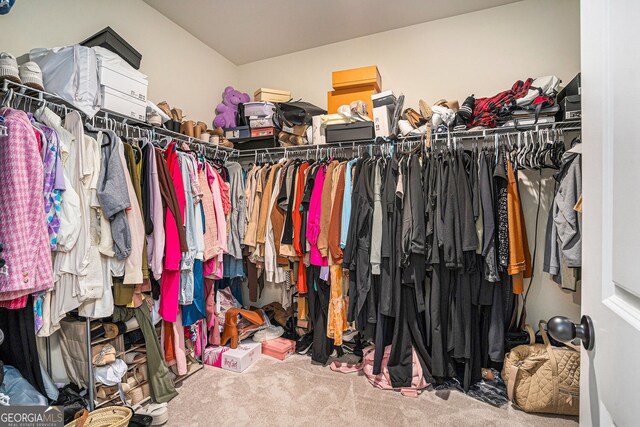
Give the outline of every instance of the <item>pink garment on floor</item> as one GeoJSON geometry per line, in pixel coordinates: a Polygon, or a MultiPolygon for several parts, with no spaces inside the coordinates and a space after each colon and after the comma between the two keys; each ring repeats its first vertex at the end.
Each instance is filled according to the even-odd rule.
{"type": "MultiPolygon", "coordinates": [[[[166,208],[165,245],[165,253],[164,270],[162,274],[161,287],[160,304],[159,313],[163,319],[169,322],[176,322],[177,316],[179,312],[179,306],[178,301],[180,286],[180,265],[182,256],[176,222],[169,208],[166,208]]],[[[176,188],[176,194],[182,218],[184,218],[185,201],[184,188],[178,157],[175,151],[175,142],[168,145],[165,154],[168,169],[172,179],[174,187],[176,188]]]]}
{"type": "Polygon", "coordinates": [[[328,258],[321,255],[318,249],[317,244],[318,237],[320,233],[320,221],[322,205],[322,193],[327,169],[327,165],[322,165],[317,173],[310,201],[308,216],[308,220],[306,236],[311,248],[310,253],[310,264],[318,266],[328,266],[328,258]]]}

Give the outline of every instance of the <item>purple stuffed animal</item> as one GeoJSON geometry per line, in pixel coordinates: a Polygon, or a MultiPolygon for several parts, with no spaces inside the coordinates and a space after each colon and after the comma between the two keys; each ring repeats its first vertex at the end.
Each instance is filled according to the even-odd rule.
{"type": "Polygon", "coordinates": [[[245,103],[250,101],[249,95],[236,90],[233,87],[229,86],[225,88],[223,95],[223,102],[217,105],[215,110],[216,116],[213,121],[213,126],[218,127],[227,128],[236,127],[236,115],[239,103],[245,103]]]}

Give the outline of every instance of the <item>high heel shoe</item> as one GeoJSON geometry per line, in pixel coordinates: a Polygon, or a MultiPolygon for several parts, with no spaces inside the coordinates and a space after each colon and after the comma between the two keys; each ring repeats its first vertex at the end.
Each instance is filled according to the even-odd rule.
{"type": "Polygon", "coordinates": [[[220,345],[224,346],[231,339],[230,348],[235,349],[238,345],[238,329],[237,331],[238,314],[242,315],[243,318],[255,325],[261,325],[264,323],[264,319],[261,314],[255,311],[236,308],[235,307],[227,310],[225,314],[225,324],[221,340],[220,345]]]}

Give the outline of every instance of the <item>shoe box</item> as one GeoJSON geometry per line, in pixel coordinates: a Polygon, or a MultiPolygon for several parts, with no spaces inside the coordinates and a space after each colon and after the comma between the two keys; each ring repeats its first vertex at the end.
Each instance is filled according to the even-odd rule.
{"type": "Polygon", "coordinates": [[[388,137],[391,132],[391,127],[393,114],[395,110],[395,104],[388,104],[373,108],[373,121],[374,125],[375,137],[388,137]]]}
{"type": "Polygon", "coordinates": [[[282,102],[287,102],[291,100],[291,92],[286,90],[282,90],[266,88],[258,88],[254,93],[254,101],[282,102]]]}
{"type": "Polygon", "coordinates": [[[101,91],[101,108],[138,120],[146,121],[146,109],[148,82],[147,77],[125,64],[122,66],[110,61],[98,61],[98,66],[97,68],[101,91]]]}
{"type": "Polygon", "coordinates": [[[262,356],[262,347],[261,343],[256,343],[252,341],[240,342],[236,350],[226,346],[210,347],[205,349],[204,363],[211,366],[239,373],[244,371],[262,356]]]}
{"type": "Polygon", "coordinates": [[[124,94],[107,86],[101,86],[101,91],[102,109],[120,114],[124,116],[132,118],[139,121],[146,121],[146,102],[124,94]]]}
{"type": "Polygon", "coordinates": [[[261,128],[251,128],[251,136],[252,138],[256,138],[272,136],[275,134],[275,128],[273,127],[263,127],[261,128]]]}
{"type": "Polygon", "coordinates": [[[346,142],[368,140],[373,140],[375,137],[374,123],[370,120],[365,122],[357,122],[342,124],[328,125],[325,130],[327,143],[340,142],[346,142]]]}
{"type": "Polygon", "coordinates": [[[581,75],[579,72],[569,83],[568,85],[559,92],[557,98],[560,109],[556,117],[557,121],[581,120],[581,75]]]}
{"type": "Polygon", "coordinates": [[[88,47],[100,46],[109,50],[117,54],[138,71],[143,56],[110,27],[107,27],[80,43],[80,45],[88,47]]]}
{"type": "Polygon", "coordinates": [[[387,105],[391,105],[395,106],[397,99],[395,95],[392,91],[385,91],[372,95],[371,97],[373,108],[376,108],[387,105]]]}
{"type": "Polygon", "coordinates": [[[247,341],[239,344],[236,349],[230,349],[222,353],[221,364],[222,369],[240,373],[244,371],[262,356],[262,347],[261,343],[256,343],[251,341],[247,341]]]}
{"type": "Polygon", "coordinates": [[[239,127],[227,128],[224,129],[224,136],[230,140],[251,138],[251,131],[249,126],[237,126],[239,127]]]}
{"type": "Polygon", "coordinates": [[[284,360],[292,354],[295,353],[296,342],[282,337],[280,337],[275,339],[262,342],[262,354],[281,360],[284,360]]]}
{"type": "Polygon", "coordinates": [[[367,104],[367,112],[370,118],[373,118],[371,97],[381,91],[382,84],[382,80],[379,72],[377,66],[371,66],[346,70],[336,71],[332,72],[332,86],[334,90],[328,92],[328,113],[336,113],[338,108],[342,105],[349,104],[354,101],[361,100],[367,104]]]}

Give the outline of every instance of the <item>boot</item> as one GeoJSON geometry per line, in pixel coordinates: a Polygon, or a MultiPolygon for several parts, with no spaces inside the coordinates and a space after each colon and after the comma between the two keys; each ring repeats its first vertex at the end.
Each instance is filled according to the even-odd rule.
{"type": "Polygon", "coordinates": [[[256,325],[262,325],[264,322],[264,318],[257,312],[233,307],[227,310],[225,314],[225,323],[220,345],[224,346],[230,338],[231,340],[230,348],[235,349],[238,345],[238,329],[237,331],[238,314],[242,315],[247,320],[256,325]]]}

